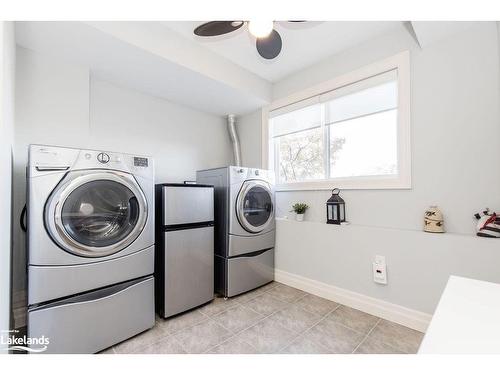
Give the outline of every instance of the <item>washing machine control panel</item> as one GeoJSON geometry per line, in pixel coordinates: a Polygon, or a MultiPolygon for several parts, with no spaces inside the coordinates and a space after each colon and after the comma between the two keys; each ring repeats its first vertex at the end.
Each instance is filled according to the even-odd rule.
{"type": "Polygon", "coordinates": [[[100,150],[77,149],[42,145],[29,145],[29,162],[27,171],[28,177],[32,177],[49,173],[59,172],[64,173],[73,170],[81,170],[97,168],[102,169],[111,169],[130,173],[150,179],[154,179],[154,159],[147,157],[127,154],[107,152],[100,150]]]}
{"type": "Polygon", "coordinates": [[[148,167],[148,158],[144,157],[133,157],[134,166],[137,167],[148,167]]]}

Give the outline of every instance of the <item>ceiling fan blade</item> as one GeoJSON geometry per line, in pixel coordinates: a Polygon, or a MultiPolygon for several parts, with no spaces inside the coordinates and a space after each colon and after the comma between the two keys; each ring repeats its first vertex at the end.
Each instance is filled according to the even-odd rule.
{"type": "Polygon", "coordinates": [[[242,21],[212,21],[202,24],[195,28],[194,33],[196,35],[204,37],[218,36],[232,32],[238,29],[243,26],[244,22],[242,21]]]}
{"type": "Polygon", "coordinates": [[[258,52],[263,58],[268,59],[273,59],[279,55],[281,51],[282,47],[282,40],[280,34],[274,29],[269,36],[265,38],[258,38],[256,41],[256,47],[258,52]]]}

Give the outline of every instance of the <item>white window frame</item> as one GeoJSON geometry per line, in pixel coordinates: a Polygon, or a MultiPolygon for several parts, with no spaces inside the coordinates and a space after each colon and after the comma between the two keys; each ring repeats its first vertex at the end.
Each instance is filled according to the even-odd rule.
{"type": "Polygon", "coordinates": [[[312,190],[328,190],[334,187],[342,189],[411,189],[411,159],[410,118],[410,54],[408,50],[322,83],[275,101],[262,109],[262,167],[269,170],[274,168],[269,162],[271,154],[269,148],[269,112],[302,101],[391,70],[397,69],[398,75],[398,101],[397,136],[398,174],[394,176],[366,176],[342,178],[335,178],[276,184],[275,191],[312,190]]]}

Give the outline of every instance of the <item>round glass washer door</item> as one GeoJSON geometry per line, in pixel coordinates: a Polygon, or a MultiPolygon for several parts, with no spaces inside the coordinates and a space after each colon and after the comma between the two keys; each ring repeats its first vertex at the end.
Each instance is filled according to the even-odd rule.
{"type": "Polygon", "coordinates": [[[238,196],[236,208],[238,220],[244,229],[250,232],[255,233],[263,231],[274,218],[274,211],[273,196],[269,185],[262,181],[246,181],[243,185],[238,196]]]}
{"type": "Polygon", "coordinates": [[[46,208],[46,219],[51,236],[62,248],[76,255],[88,257],[102,257],[116,253],[124,249],[138,237],[144,227],[147,216],[147,205],[144,195],[131,175],[119,172],[100,172],[90,173],[77,173],[69,176],[50,198],[46,208]]]}

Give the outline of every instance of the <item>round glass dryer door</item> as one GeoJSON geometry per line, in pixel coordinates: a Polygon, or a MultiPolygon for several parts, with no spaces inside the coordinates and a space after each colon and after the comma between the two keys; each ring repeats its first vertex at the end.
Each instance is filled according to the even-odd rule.
{"type": "Polygon", "coordinates": [[[144,226],[147,215],[146,201],[142,192],[132,178],[123,173],[112,172],[101,172],[93,174],[78,175],[62,185],[60,189],[56,189],[56,193],[49,202],[48,220],[52,235],[58,244],[66,250],[76,255],[91,257],[99,257],[111,255],[122,250],[137,238],[144,226]]]}
{"type": "Polygon", "coordinates": [[[267,183],[259,181],[248,181],[244,183],[238,196],[237,203],[237,215],[240,223],[246,231],[257,233],[265,229],[268,224],[273,218],[274,209],[272,193],[267,183]]]}

